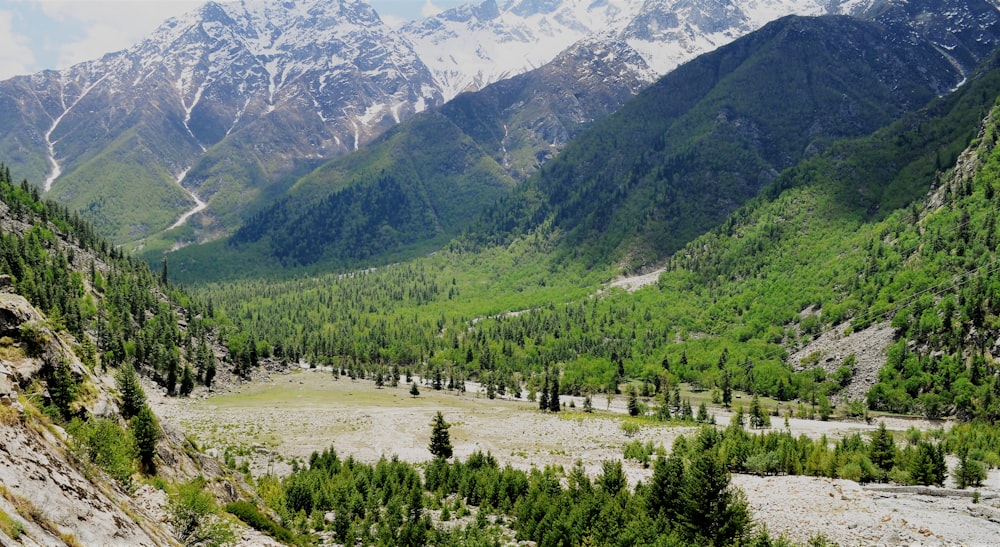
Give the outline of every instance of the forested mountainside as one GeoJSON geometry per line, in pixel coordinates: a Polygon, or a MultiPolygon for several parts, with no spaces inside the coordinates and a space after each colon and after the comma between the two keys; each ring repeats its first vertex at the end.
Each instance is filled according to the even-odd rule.
{"type": "Polygon", "coordinates": [[[402,28],[391,28],[365,0],[248,0],[237,2],[212,2],[165,22],[148,38],[125,50],[58,71],[52,70],[0,82],[0,121],[11,130],[0,136],[0,155],[19,173],[40,185],[48,196],[78,211],[115,243],[138,243],[155,235],[159,245],[211,240],[230,234],[241,222],[319,164],[365,145],[395,124],[457,95],[544,65],[581,39],[607,40],[635,61],[609,77],[649,82],[656,75],[644,58],[654,59],[661,72],[786,13],[824,13],[823,2],[775,0],[736,1],[723,10],[713,2],[656,2],[564,0],[553,2],[512,1],[460,7],[402,28]],[[197,215],[181,216],[199,206],[197,215]]]}
{"type": "MultiPolygon", "coordinates": [[[[571,136],[595,110],[594,104],[611,113],[617,101],[631,96],[632,86],[592,98],[590,83],[560,86],[565,92],[535,93],[545,85],[559,80],[551,66],[458,98],[439,109],[403,124],[374,146],[321,168],[294,186],[289,197],[255,215],[230,239],[228,248],[190,249],[173,257],[179,273],[189,279],[209,275],[203,255],[265,256],[269,264],[346,266],[397,260],[403,251],[431,250],[466,227],[465,243],[496,244],[544,225],[563,233],[567,261],[580,259],[591,265],[621,264],[628,268],[648,267],[716,224],[791,165],[840,138],[867,134],[954,87],[965,75],[928,39],[903,40],[887,27],[846,17],[792,18],[783,19],[676,69],[610,116],[586,127],[556,158],[507,197],[512,164],[525,173],[542,165],[538,157],[557,147],[537,142],[571,136]],[[542,100],[542,111],[524,107],[541,97],[565,96],[565,100],[542,100]]],[[[608,58],[617,60],[585,72],[611,73],[622,63],[620,52],[609,51],[608,58]]]]}
{"type": "Polygon", "coordinates": [[[900,43],[883,27],[844,17],[800,18],[788,17],[678,68],[611,116],[584,133],[509,198],[487,212],[467,237],[473,242],[496,243],[544,224],[566,234],[563,250],[569,260],[582,260],[591,264],[616,262],[628,269],[648,267],[723,220],[784,170],[841,138],[868,134],[958,83],[963,76],[928,42],[900,43]]]}
{"type": "MultiPolygon", "coordinates": [[[[374,258],[385,259],[409,248],[432,251],[460,233],[484,209],[509,192],[519,180],[532,173],[593,120],[610,114],[646,85],[641,79],[620,77],[625,65],[643,60],[628,56],[627,47],[593,43],[581,44],[541,68],[492,85],[479,92],[460,95],[442,107],[408,119],[363,150],[328,163],[298,181],[281,200],[250,218],[229,240],[228,253],[268,255],[288,267],[325,261],[327,265],[353,266],[374,258]]],[[[194,249],[170,257],[181,275],[190,267],[187,257],[202,254],[194,249]]]]}
{"type": "MultiPolygon", "coordinates": [[[[978,284],[953,285],[954,297],[936,300],[928,290],[993,260],[992,248],[984,243],[972,260],[965,243],[948,237],[978,238],[980,231],[927,230],[958,210],[975,208],[986,215],[990,207],[967,200],[978,195],[966,182],[949,182],[976,165],[965,161],[957,172],[951,169],[1000,94],[994,61],[955,92],[865,138],[834,142],[777,177],[760,196],[739,209],[726,221],[673,254],[657,287],[630,294],[613,292],[589,299],[595,281],[612,270],[590,270],[551,251],[561,244],[558,232],[539,230],[511,240],[510,244],[469,253],[459,245],[431,257],[349,276],[305,278],[287,282],[251,281],[201,288],[233,317],[270,342],[280,355],[376,371],[401,366],[418,367],[423,373],[477,379],[509,389],[540,389],[551,367],[561,370],[560,390],[576,394],[616,391],[624,382],[637,382],[658,394],[674,381],[691,382],[707,390],[725,385],[784,401],[847,400],[846,387],[854,382],[858,356],[837,355],[811,357],[803,363],[788,358],[823,333],[839,327],[859,332],[897,316],[897,336],[909,336],[910,315],[938,317],[941,325],[913,332],[934,337],[896,344],[875,389],[862,401],[872,379],[854,397],[859,409],[923,411],[987,418],[989,404],[933,404],[934,400],[954,401],[950,388],[965,375],[979,398],[996,389],[995,374],[971,352],[970,336],[980,336],[990,301],[961,294],[978,284]],[[946,182],[964,192],[940,192],[924,205],[927,190],[946,182]],[[891,404],[878,393],[892,391],[891,404]]],[[[979,170],[976,180],[989,180],[989,171],[979,170]]],[[[980,227],[969,209],[970,225],[980,227]]],[[[869,365],[880,368],[885,358],[869,365]]]]}

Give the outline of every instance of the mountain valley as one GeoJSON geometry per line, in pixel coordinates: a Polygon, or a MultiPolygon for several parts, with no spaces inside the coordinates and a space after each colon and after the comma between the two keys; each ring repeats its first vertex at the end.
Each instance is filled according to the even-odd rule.
{"type": "Polygon", "coordinates": [[[0,81],[0,459],[0,543],[15,545],[682,545],[987,544],[1000,534],[1000,219],[1000,5],[991,0],[832,1],[752,0],[486,0],[390,29],[365,1],[209,3],[165,25],[137,46],[73,68],[0,81]]]}

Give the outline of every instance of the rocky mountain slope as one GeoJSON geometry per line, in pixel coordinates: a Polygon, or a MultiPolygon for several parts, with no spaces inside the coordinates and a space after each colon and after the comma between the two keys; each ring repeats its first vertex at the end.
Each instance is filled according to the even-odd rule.
{"type": "Polygon", "coordinates": [[[209,3],[187,15],[167,21],[152,36],[129,49],[62,71],[15,78],[0,84],[0,116],[9,128],[0,147],[15,171],[32,180],[44,180],[47,195],[83,212],[116,241],[134,240],[171,225],[197,196],[204,196],[218,216],[234,215],[299,163],[338,155],[354,149],[407,116],[443,101],[429,72],[405,41],[387,27],[365,1],[323,2],[302,0],[280,4],[263,2],[209,3]]]}
{"type": "MultiPolygon", "coordinates": [[[[279,258],[282,264],[307,264],[330,259],[341,265],[394,253],[403,248],[428,248],[453,235],[515,182],[526,179],[593,123],[616,110],[645,86],[644,72],[634,70],[649,64],[624,33],[617,40],[604,35],[582,40],[541,68],[490,85],[477,92],[461,94],[426,118],[416,117],[360,153],[327,164],[299,180],[281,200],[249,218],[230,241],[240,245],[266,239],[264,253],[279,258]],[[410,217],[424,219],[416,224],[398,216],[379,216],[377,207],[349,203],[360,195],[373,204],[369,191],[340,192],[347,188],[370,188],[371,173],[391,174],[408,188],[420,186],[419,199],[408,198],[404,209],[424,211],[410,217]],[[459,158],[474,169],[465,176],[456,167],[459,158]],[[360,230],[330,226],[333,217],[343,224],[366,227],[360,230]],[[447,127],[429,128],[446,120],[447,127]]],[[[753,141],[747,144],[768,156],[767,167],[755,166],[736,178],[759,179],[746,185],[722,183],[715,195],[729,194],[719,215],[755,192],[759,185],[802,154],[814,153],[832,139],[860,134],[956,86],[996,41],[997,9],[989,4],[958,3],[943,10],[921,3],[870,6],[855,4],[829,6],[875,20],[882,36],[878,44],[854,35],[821,51],[791,39],[776,46],[772,63],[749,62],[738,70],[724,62],[716,71],[733,74],[717,78],[718,87],[706,95],[704,108],[694,108],[677,89],[665,84],[656,99],[641,100],[622,120],[632,121],[599,133],[604,146],[617,140],[606,132],[641,133],[645,137],[628,139],[622,154],[647,154],[648,139],[670,142],[674,150],[685,150],[687,139],[695,139],[697,149],[725,146],[730,139],[753,141]],[[772,119],[768,122],[736,121],[744,130],[705,139],[706,124],[749,106],[725,107],[725,103],[757,102],[752,110],[775,108],[752,116],[772,119]],[[873,85],[873,78],[907,90],[849,99],[857,89],[873,85]],[[815,66],[834,72],[845,58],[864,69],[848,70],[836,78],[811,77],[815,66]],[[630,123],[664,129],[675,120],[674,113],[685,119],[666,137],[630,127],[630,123]],[[810,121],[808,137],[775,120],[791,116],[810,121]],[[898,62],[864,54],[865,48],[890,48],[898,62]],[[818,121],[829,104],[837,103],[837,120],[818,121]],[[684,105],[668,115],[652,102],[684,105]],[[788,74],[800,69],[806,71],[799,82],[788,74]],[[803,86],[816,88],[805,95],[796,92],[803,86]],[[722,115],[707,104],[725,109],[722,115]]],[[[648,169],[692,170],[729,153],[689,151],[662,168],[647,160],[630,171],[637,177],[648,169]]],[[[619,155],[598,146],[585,168],[562,169],[574,177],[554,183],[563,191],[581,194],[567,187],[584,184],[590,169],[619,155]]],[[[191,276],[207,274],[198,250],[177,257],[191,276]]],[[[673,207],[705,199],[706,186],[693,186],[671,199],[673,207]]],[[[671,234],[646,235],[662,244],[698,233],[678,223],[671,234]]],[[[655,260],[659,251],[639,242],[634,263],[655,260]]],[[[603,179],[622,188],[625,170],[613,166],[603,179]]],[[[260,248],[250,248],[242,263],[261,263],[260,248]]],[[[587,201],[603,208],[595,218],[609,215],[605,200],[587,201]]],[[[491,24],[503,24],[507,15],[491,12],[491,24]]],[[[614,225],[592,226],[587,233],[600,233],[614,225]]],[[[479,22],[482,12],[461,12],[479,22]]],[[[629,207],[639,211],[650,205],[638,203],[629,207]]],[[[698,86],[704,77],[688,73],[698,86]]],[[[814,42],[833,38],[816,34],[814,42]]],[[[674,222],[674,214],[665,214],[665,222],[674,222]]],[[[639,191],[635,199],[644,200],[649,196],[639,191]]],[[[497,230],[510,229],[509,221],[497,230]]]]}
{"type": "MultiPolygon", "coordinates": [[[[124,256],[95,236],[91,227],[53,202],[40,202],[27,184],[11,185],[7,167],[0,163],[0,278],[0,545],[150,545],[192,544],[214,538],[240,539],[247,545],[274,545],[272,541],[219,511],[216,505],[256,496],[240,475],[230,473],[218,461],[203,454],[171,424],[158,421],[146,404],[144,390],[168,390],[156,363],[177,353],[149,335],[162,329],[189,336],[205,326],[199,317],[187,316],[176,291],[151,287],[147,266],[124,256]],[[143,385],[133,370],[141,370],[143,385]]],[[[230,352],[218,343],[207,350],[226,363],[230,352]]],[[[231,367],[222,366],[218,378],[232,377],[231,367]]],[[[181,392],[192,391],[187,381],[181,380],[181,392]]]]}
{"type": "Polygon", "coordinates": [[[228,231],[260,203],[268,201],[316,163],[358,148],[397,122],[468,89],[474,89],[542,65],[579,40],[598,37],[628,44],[639,62],[623,68],[621,78],[649,80],[681,62],[747,32],[784,13],[823,13],[820,3],[779,0],[728,3],[659,1],[653,2],[507,2],[502,8],[492,1],[459,8],[397,31],[386,26],[366,2],[298,0],[281,4],[259,0],[208,4],[182,17],[169,20],[149,38],[131,48],[59,72],[49,71],[0,82],[0,119],[9,130],[0,139],[0,152],[20,175],[43,183],[48,196],[82,212],[116,242],[135,241],[171,227],[198,239],[212,238],[228,231]],[[182,214],[196,209],[200,213],[188,218],[182,214]]]}

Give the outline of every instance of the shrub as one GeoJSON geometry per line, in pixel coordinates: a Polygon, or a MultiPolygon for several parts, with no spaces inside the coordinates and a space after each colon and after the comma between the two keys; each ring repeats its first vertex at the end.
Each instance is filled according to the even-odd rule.
{"type": "Polygon", "coordinates": [[[218,518],[215,501],[211,494],[204,490],[204,479],[198,479],[178,485],[178,491],[171,501],[170,506],[170,513],[177,536],[184,544],[221,545],[232,543],[235,538],[234,533],[228,523],[218,518]]]}
{"type": "Polygon", "coordinates": [[[131,491],[133,487],[132,476],[136,469],[133,457],[136,452],[131,438],[117,422],[104,418],[94,418],[85,422],[75,419],[67,426],[67,430],[83,450],[87,458],[114,479],[127,491],[131,491]]]}
{"type": "Polygon", "coordinates": [[[293,544],[297,544],[297,540],[290,530],[282,526],[270,518],[259,511],[252,503],[245,501],[239,501],[225,505],[225,510],[232,514],[251,527],[285,543],[293,544]]]}

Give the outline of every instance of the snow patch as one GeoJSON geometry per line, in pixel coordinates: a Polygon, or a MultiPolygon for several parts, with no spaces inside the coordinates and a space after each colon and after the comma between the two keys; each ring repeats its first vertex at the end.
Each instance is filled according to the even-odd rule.
{"type": "Polygon", "coordinates": [[[177,175],[175,180],[179,188],[183,191],[195,202],[195,206],[186,212],[173,224],[167,230],[171,230],[182,226],[194,215],[207,209],[207,204],[198,196],[195,193],[183,186],[183,182],[190,168],[187,168],[177,175]]]}
{"type": "Polygon", "coordinates": [[[63,110],[57,117],[53,119],[53,123],[46,132],[44,136],[48,152],[48,158],[50,166],[50,172],[44,183],[43,189],[46,193],[50,191],[55,180],[61,175],[62,169],[56,157],[55,149],[55,145],[58,141],[52,141],[52,134],[66,115],[93,89],[107,78],[111,73],[106,74],[85,88],[77,98],[67,107],[65,100],[65,89],[61,82],[60,93],[60,99],[63,110]]]}

